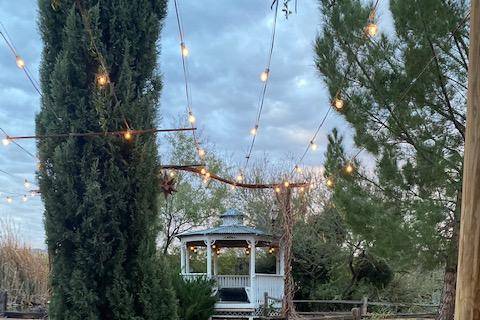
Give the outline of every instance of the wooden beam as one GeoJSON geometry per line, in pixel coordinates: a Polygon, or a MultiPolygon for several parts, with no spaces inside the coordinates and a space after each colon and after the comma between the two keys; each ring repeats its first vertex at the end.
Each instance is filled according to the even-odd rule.
{"type": "MultiPolygon", "coordinates": [[[[262,183],[240,183],[217,175],[213,173],[210,173],[210,179],[216,180],[226,184],[241,188],[254,189],[274,189],[278,187],[283,187],[283,182],[272,183],[268,184],[262,183]]],[[[190,165],[186,166],[178,165],[164,165],[159,168],[162,170],[174,170],[185,171],[194,173],[204,176],[201,172],[203,165],[190,165]]],[[[289,183],[288,189],[292,189],[304,187],[308,187],[310,183],[306,182],[300,182],[296,183],[289,183]]]]}
{"type": "Polygon", "coordinates": [[[468,84],[467,120],[463,179],[461,225],[459,241],[459,258],[457,282],[455,320],[480,320],[480,0],[471,0],[470,36],[468,84]]]}

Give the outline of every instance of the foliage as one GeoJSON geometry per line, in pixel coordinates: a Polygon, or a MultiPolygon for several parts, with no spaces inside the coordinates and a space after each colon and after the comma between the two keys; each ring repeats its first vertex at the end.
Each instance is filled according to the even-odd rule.
{"type": "Polygon", "coordinates": [[[18,236],[18,231],[12,221],[2,219],[0,222],[0,288],[7,291],[9,304],[19,307],[23,309],[30,308],[46,308],[49,296],[48,289],[48,275],[49,271],[48,264],[48,257],[46,253],[38,250],[35,250],[23,244],[21,240],[18,236]]]}
{"type": "MultiPolygon", "coordinates": [[[[42,139],[37,143],[41,163],[38,178],[45,209],[45,225],[48,249],[51,260],[51,276],[52,294],[49,310],[49,319],[176,319],[176,308],[173,291],[164,271],[163,258],[156,255],[156,239],[159,229],[158,210],[156,200],[158,193],[157,169],[158,164],[155,134],[134,135],[131,140],[109,135],[42,139]]],[[[41,70],[42,108],[36,120],[38,136],[65,132],[96,132],[155,128],[161,81],[157,71],[157,43],[167,6],[166,1],[150,0],[127,1],[115,0],[62,1],[60,6],[52,8],[50,0],[39,0],[40,28],[44,44],[41,70]],[[108,72],[108,85],[102,86],[96,83],[98,73],[108,72]]]]}
{"type": "Polygon", "coordinates": [[[213,314],[214,308],[217,298],[212,293],[213,291],[214,281],[203,278],[198,278],[190,280],[186,280],[177,273],[173,275],[173,282],[179,305],[179,318],[182,320],[208,320],[213,314]]]}
{"type": "MultiPolygon", "coordinates": [[[[344,175],[340,170],[349,160],[340,147],[341,141],[335,132],[331,135],[325,175],[335,177],[335,186],[332,200],[350,228],[364,240],[361,246],[370,247],[376,255],[387,258],[399,268],[414,263],[433,270],[445,264],[447,273],[456,273],[457,244],[461,196],[463,151],[465,131],[466,83],[468,47],[468,26],[463,21],[468,8],[466,1],[406,0],[389,1],[394,24],[394,34],[381,34],[369,40],[363,31],[372,7],[357,0],[328,1],[321,0],[320,5],[325,22],[315,44],[317,68],[323,76],[332,97],[340,96],[347,101],[341,112],[344,118],[355,130],[354,142],[375,156],[373,174],[360,168],[354,178],[344,175]]],[[[446,282],[445,301],[454,301],[454,284],[446,282]]],[[[453,318],[451,307],[445,307],[451,311],[440,316],[445,319],[453,318]]]]}
{"type": "MultiPolygon", "coordinates": [[[[210,181],[206,184],[201,181],[198,176],[195,176],[190,173],[184,173],[180,172],[175,172],[176,185],[175,186],[177,191],[173,195],[166,199],[162,194],[159,198],[159,212],[162,223],[162,232],[161,239],[165,254],[177,235],[199,226],[206,226],[209,224],[225,210],[224,203],[229,191],[225,185],[210,181]]],[[[167,163],[183,165],[195,163],[195,152],[193,138],[183,132],[178,132],[168,137],[168,147],[170,150],[170,156],[167,163]]],[[[207,152],[205,160],[206,166],[211,173],[216,173],[226,170],[225,165],[222,161],[215,157],[214,152],[207,152]]]]}

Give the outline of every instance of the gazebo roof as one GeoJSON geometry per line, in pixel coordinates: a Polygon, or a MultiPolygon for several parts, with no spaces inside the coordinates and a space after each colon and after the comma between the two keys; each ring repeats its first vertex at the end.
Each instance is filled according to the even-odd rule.
{"type": "Polygon", "coordinates": [[[191,236],[195,236],[220,235],[246,235],[263,236],[267,237],[272,236],[263,230],[252,227],[246,226],[243,223],[244,214],[243,214],[236,209],[230,209],[220,216],[222,220],[222,224],[220,226],[206,229],[191,231],[183,233],[177,236],[180,238],[191,236]]]}

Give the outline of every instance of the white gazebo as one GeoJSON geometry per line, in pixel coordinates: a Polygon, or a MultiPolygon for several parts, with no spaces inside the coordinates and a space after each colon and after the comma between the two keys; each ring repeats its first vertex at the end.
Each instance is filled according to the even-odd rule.
{"type": "MultiPolygon", "coordinates": [[[[263,306],[265,293],[276,300],[282,301],[284,288],[284,251],[277,238],[261,230],[244,225],[243,219],[244,215],[235,209],[230,209],[221,215],[222,222],[220,226],[206,229],[187,232],[178,236],[181,242],[181,274],[186,278],[205,277],[214,279],[216,284],[214,295],[218,294],[219,300],[215,306],[216,312],[221,314],[232,313],[254,314],[263,306]],[[222,248],[244,248],[245,252],[249,257],[249,275],[218,275],[217,256],[222,248]],[[276,258],[276,274],[264,274],[256,273],[256,250],[260,247],[268,248],[269,253],[274,254],[276,258]],[[191,254],[196,251],[198,247],[206,247],[206,269],[204,273],[192,273],[190,267],[191,254]]],[[[275,307],[280,308],[282,303],[276,302],[275,307]]]]}

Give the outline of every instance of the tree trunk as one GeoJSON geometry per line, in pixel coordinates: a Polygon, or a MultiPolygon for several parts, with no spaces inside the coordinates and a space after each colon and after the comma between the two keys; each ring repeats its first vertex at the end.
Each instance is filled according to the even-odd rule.
{"type": "Polygon", "coordinates": [[[444,284],[442,294],[441,302],[436,319],[437,320],[453,320],[454,318],[455,307],[456,285],[456,281],[457,273],[456,266],[452,267],[447,266],[445,269],[444,280],[444,284]]]}

